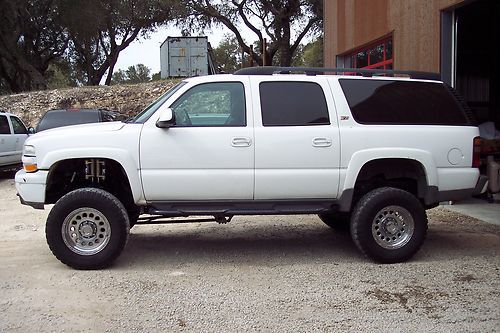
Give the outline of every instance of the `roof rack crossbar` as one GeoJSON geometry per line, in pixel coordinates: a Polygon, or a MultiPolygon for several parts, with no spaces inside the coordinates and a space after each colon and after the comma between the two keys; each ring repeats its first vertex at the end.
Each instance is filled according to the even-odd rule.
{"type": "Polygon", "coordinates": [[[302,73],[309,75],[336,74],[342,73],[355,74],[360,74],[368,77],[380,75],[390,76],[401,75],[406,75],[413,79],[437,80],[441,80],[440,73],[424,72],[420,71],[398,70],[371,69],[349,68],[332,68],[310,67],[287,67],[267,66],[265,67],[251,67],[238,70],[233,74],[238,75],[268,75],[279,74],[302,73]]]}

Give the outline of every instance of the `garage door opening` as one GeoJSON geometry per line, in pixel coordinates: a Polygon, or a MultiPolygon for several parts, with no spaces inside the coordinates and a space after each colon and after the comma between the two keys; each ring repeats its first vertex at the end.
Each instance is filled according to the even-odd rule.
{"type": "Polygon", "coordinates": [[[488,0],[476,0],[459,7],[444,11],[442,16],[441,47],[441,69],[443,80],[455,87],[465,99],[474,112],[479,124],[488,121],[494,122],[497,128],[500,129],[499,97],[500,93],[500,49],[498,45],[500,41],[500,22],[496,18],[500,10],[500,1],[488,0]]]}

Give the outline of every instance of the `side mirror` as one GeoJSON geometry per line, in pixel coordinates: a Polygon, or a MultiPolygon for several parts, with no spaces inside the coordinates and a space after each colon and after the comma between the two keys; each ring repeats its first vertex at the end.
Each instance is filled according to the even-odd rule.
{"type": "Polygon", "coordinates": [[[175,125],[175,117],[173,112],[171,108],[167,108],[165,109],[160,111],[160,115],[155,125],[159,128],[169,128],[175,125]]]}
{"type": "Polygon", "coordinates": [[[28,134],[30,134],[31,135],[36,133],[36,131],[33,127],[29,127],[28,130],[28,134]]]}

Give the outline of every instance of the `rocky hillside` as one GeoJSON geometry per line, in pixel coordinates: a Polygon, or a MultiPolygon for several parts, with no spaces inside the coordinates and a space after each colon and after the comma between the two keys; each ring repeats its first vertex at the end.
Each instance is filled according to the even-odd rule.
{"type": "Polygon", "coordinates": [[[58,108],[104,108],[117,111],[131,116],[136,114],[175,84],[178,81],[172,80],[165,80],[148,83],[131,85],[99,86],[71,88],[46,91],[38,91],[12,95],[6,95],[0,96],[0,109],[17,115],[24,121],[27,126],[35,126],[42,115],[48,110],[58,108]]]}

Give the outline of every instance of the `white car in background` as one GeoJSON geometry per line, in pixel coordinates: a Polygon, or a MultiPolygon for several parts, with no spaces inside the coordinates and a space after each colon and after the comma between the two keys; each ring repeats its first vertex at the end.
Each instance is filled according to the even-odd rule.
{"type": "Polygon", "coordinates": [[[21,164],[21,159],[24,142],[28,136],[28,130],[21,120],[17,116],[0,110],[0,170],[3,170],[14,167],[21,164]]]}

